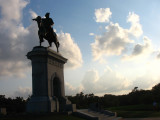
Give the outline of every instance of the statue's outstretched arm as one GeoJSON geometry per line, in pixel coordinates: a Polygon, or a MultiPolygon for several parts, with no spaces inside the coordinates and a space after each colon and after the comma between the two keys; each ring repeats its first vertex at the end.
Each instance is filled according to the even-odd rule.
{"type": "Polygon", "coordinates": [[[35,18],[31,20],[35,21],[38,19],[35,18]]]}

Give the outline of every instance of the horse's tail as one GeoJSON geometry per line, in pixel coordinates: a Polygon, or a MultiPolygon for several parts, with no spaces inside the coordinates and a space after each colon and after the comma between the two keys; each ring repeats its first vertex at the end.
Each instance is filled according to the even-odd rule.
{"type": "Polygon", "coordinates": [[[58,48],[60,45],[59,40],[57,43],[58,48]]]}

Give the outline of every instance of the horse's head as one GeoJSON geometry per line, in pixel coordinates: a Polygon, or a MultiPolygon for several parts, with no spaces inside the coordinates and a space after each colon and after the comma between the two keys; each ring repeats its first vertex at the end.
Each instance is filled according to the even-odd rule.
{"type": "Polygon", "coordinates": [[[39,22],[41,20],[41,16],[37,16],[36,20],[37,19],[39,22]]]}
{"type": "Polygon", "coordinates": [[[39,22],[40,22],[42,18],[39,16],[38,15],[35,19],[31,19],[36,21],[39,22]]]}

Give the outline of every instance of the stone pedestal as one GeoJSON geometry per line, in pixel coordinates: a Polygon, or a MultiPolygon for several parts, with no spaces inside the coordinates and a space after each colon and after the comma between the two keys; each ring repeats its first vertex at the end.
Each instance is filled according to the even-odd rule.
{"type": "Polygon", "coordinates": [[[34,47],[32,51],[27,53],[27,58],[31,60],[32,64],[32,95],[30,100],[27,105],[27,112],[52,112],[56,112],[63,111],[66,109],[66,105],[71,104],[65,97],[64,78],[64,70],[63,72],[64,65],[67,61],[68,60],[58,53],[57,53],[50,49],[45,47],[37,46],[38,47],[34,47]]]}

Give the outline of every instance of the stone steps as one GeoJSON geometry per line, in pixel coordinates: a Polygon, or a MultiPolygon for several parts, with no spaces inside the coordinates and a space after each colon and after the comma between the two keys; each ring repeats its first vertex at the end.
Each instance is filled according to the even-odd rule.
{"type": "Polygon", "coordinates": [[[93,111],[86,109],[82,109],[84,110],[78,110],[76,111],[82,114],[82,117],[84,115],[86,116],[90,116],[88,118],[86,117],[87,118],[83,117],[84,118],[88,120],[122,120],[122,118],[120,117],[116,117],[116,115],[113,116],[105,114],[100,112],[93,111]]]}

